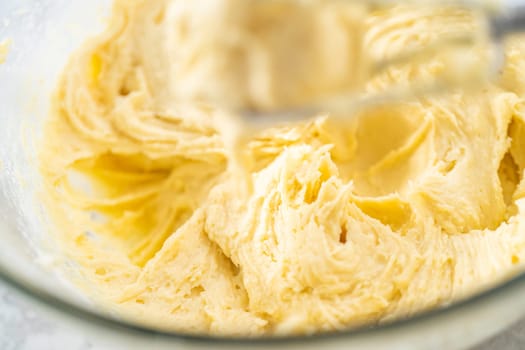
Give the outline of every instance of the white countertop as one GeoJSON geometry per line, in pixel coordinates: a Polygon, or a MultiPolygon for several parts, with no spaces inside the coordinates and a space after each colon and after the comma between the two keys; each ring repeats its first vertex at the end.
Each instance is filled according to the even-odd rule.
{"type": "MultiPolygon", "coordinates": [[[[56,350],[60,349],[77,350],[125,350],[102,344],[96,340],[87,338],[79,332],[72,332],[70,328],[65,328],[60,324],[30,310],[22,300],[0,283],[0,350],[56,350]]],[[[525,349],[525,318],[505,332],[471,350],[518,350],[525,349]]]]}

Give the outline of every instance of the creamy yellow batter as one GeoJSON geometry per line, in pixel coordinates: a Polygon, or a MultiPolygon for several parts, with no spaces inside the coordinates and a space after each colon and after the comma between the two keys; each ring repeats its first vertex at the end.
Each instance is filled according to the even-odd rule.
{"type": "MultiPolygon", "coordinates": [[[[71,57],[58,87],[41,154],[41,167],[46,186],[46,199],[58,238],[78,273],[76,280],[97,302],[112,311],[158,327],[180,331],[233,335],[288,334],[335,330],[366,322],[380,322],[446,303],[519,271],[525,258],[525,40],[518,38],[507,44],[508,61],[500,80],[471,95],[461,92],[369,109],[341,124],[326,115],[301,123],[259,131],[243,149],[250,165],[245,173],[231,166],[231,154],[224,145],[223,120],[217,111],[201,102],[214,100],[238,107],[261,108],[296,105],[347,88],[360,81],[361,45],[380,56],[426,43],[441,34],[470,27],[468,16],[455,11],[395,8],[373,12],[347,1],[146,0],[117,0],[107,30],[87,42],[71,57]],[[253,188],[249,192],[241,185],[249,175],[253,188]]],[[[447,68],[439,59],[434,61],[390,70],[365,86],[371,92],[390,82],[401,82],[432,75],[447,68]]]]}
{"type": "Polygon", "coordinates": [[[6,39],[0,42],[0,64],[5,63],[5,61],[7,57],[11,43],[11,41],[10,39],[6,39]]]}

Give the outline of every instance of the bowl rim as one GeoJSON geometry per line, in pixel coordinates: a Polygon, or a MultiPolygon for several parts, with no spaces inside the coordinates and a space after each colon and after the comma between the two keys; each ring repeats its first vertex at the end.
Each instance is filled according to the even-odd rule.
{"type": "Polygon", "coordinates": [[[480,305],[485,305],[492,300],[500,298],[510,291],[525,290],[525,272],[519,274],[490,288],[481,291],[467,298],[461,299],[447,305],[427,310],[408,317],[377,325],[366,325],[345,330],[317,333],[306,335],[272,336],[244,336],[236,337],[188,333],[155,329],[124,319],[117,319],[80,306],[61,298],[34,284],[19,279],[0,263],[0,280],[9,288],[44,306],[50,307],[55,311],[90,325],[124,335],[130,335],[152,337],[162,340],[175,341],[197,344],[242,346],[287,345],[309,342],[331,341],[344,339],[349,341],[353,338],[378,336],[388,331],[396,332],[409,329],[426,322],[458,312],[466,311],[480,305]]]}

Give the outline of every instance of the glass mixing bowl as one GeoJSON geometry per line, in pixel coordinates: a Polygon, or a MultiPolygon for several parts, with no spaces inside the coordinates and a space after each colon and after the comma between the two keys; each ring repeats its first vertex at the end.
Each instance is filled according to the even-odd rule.
{"type": "Polygon", "coordinates": [[[282,347],[302,349],[422,349],[465,348],[498,332],[525,314],[525,274],[463,301],[407,319],[380,326],[349,330],[344,332],[306,337],[293,337],[274,339],[231,339],[164,332],[146,328],[108,314],[99,309],[67,283],[64,274],[73,273],[66,262],[56,269],[56,257],[61,255],[46,232],[49,225],[44,211],[38,200],[39,180],[35,156],[43,121],[49,110],[50,97],[59,74],[71,51],[80,45],[87,36],[101,30],[105,14],[110,6],[110,0],[0,0],[0,42],[5,39],[12,40],[6,63],[0,67],[0,278],[19,295],[26,298],[36,308],[96,339],[102,338],[128,349],[207,348],[211,345],[232,348],[244,348],[249,345],[257,345],[260,349],[282,347]]]}

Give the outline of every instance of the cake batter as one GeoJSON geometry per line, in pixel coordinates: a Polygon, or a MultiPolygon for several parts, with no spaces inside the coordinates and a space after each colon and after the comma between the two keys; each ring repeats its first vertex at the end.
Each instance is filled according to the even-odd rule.
{"type": "MultiPolygon", "coordinates": [[[[382,322],[448,303],[521,270],[525,259],[525,79],[525,40],[518,38],[507,44],[507,64],[500,80],[473,94],[452,91],[446,95],[369,109],[341,124],[325,114],[308,121],[261,130],[248,141],[242,152],[248,161],[245,173],[231,166],[231,152],[225,147],[220,114],[205,101],[221,101],[231,106],[251,108],[288,107],[353,86],[361,80],[362,46],[382,56],[432,39],[443,33],[469,27],[468,15],[450,10],[428,11],[399,7],[375,12],[350,2],[323,1],[169,0],[116,0],[107,30],[91,39],[72,55],[58,86],[41,153],[41,167],[46,186],[46,201],[57,237],[79,274],[75,280],[102,307],[152,326],[176,331],[226,335],[263,335],[309,333],[340,329],[364,323],[382,322]],[[249,179],[251,191],[240,185],[249,179]]],[[[365,86],[370,92],[390,82],[403,82],[433,74],[447,67],[438,61],[390,70],[365,86]]]]}

